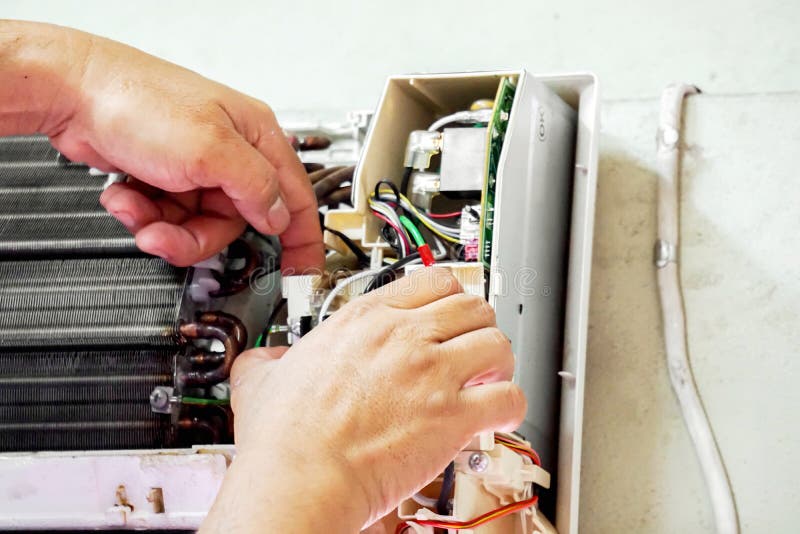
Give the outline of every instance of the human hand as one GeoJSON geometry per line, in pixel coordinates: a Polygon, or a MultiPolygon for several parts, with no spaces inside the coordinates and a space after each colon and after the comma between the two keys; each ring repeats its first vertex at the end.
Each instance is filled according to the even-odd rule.
{"type": "Polygon", "coordinates": [[[6,48],[0,56],[0,73],[7,75],[0,95],[13,103],[10,110],[25,109],[27,113],[0,113],[0,131],[11,134],[37,130],[48,135],[56,148],[67,157],[106,171],[122,171],[136,178],[131,183],[111,185],[102,195],[100,202],[136,236],[136,243],[143,251],[163,257],[176,265],[189,265],[213,255],[240,235],[248,222],[261,232],[280,235],[283,251],[283,267],[298,272],[322,266],[323,246],[314,195],[304,170],[268,105],[175,65],[113,41],[62,27],[13,21],[0,21],[0,45],[6,48]]]}
{"type": "MultiPolygon", "coordinates": [[[[524,417],[526,404],[522,391],[510,382],[515,364],[509,340],[496,327],[494,312],[483,298],[466,295],[449,270],[426,268],[349,303],[289,349],[255,349],[239,356],[231,374],[237,456],[210,521],[215,522],[223,516],[241,518],[243,492],[254,493],[262,504],[244,524],[253,525],[267,514],[275,521],[275,513],[270,512],[275,494],[296,494],[308,521],[320,520],[312,509],[322,505],[337,515],[336,532],[354,532],[391,511],[401,501],[434,479],[475,434],[485,431],[515,429],[524,417]]],[[[287,511],[286,500],[281,501],[281,514],[297,518],[287,511]]],[[[295,523],[293,532],[306,532],[295,523]]],[[[284,531],[270,523],[273,531],[284,531]]]]}

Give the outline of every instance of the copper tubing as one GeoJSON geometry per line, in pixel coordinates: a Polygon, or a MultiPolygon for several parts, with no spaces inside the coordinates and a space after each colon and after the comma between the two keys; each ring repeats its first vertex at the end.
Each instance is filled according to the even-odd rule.
{"type": "Polygon", "coordinates": [[[309,178],[312,184],[315,184],[331,174],[345,168],[346,167],[340,166],[330,167],[321,169],[310,173],[309,178]]]}
{"type": "Polygon", "coordinates": [[[306,136],[299,140],[299,150],[303,151],[318,150],[322,150],[328,148],[332,144],[332,140],[328,137],[324,136],[306,136]]]}
{"type": "Polygon", "coordinates": [[[197,320],[202,323],[210,324],[220,326],[231,332],[237,342],[239,351],[244,350],[247,345],[248,336],[246,327],[238,318],[230,314],[220,311],[209,311],[198,314],[197,320]]]}
{"type": "Polygon", "coordinates": [[[222,297],[232,295],[242,291],[249,286],[251,276],[255,271],[259,264],[260,258],[257,252],[247,243],[241,240],[237,240],[231,245],[231,249],[243,249],[246,262],[244,267],[228,276],[226,273],[216,278],[220,283],[220,288],[216,291],[210,293],[211,298],[222,297]]]}
{"type": "Polygon", "coordinates": [[[337,207],[341,202],[350,203],[352,187],[350,186],[346,186],[335,190],[326,197],[318,199],[318,206],[322,206],[337,207]]]}
{"type": "Polygon", "coordinates": [[[303,165],[307,173],[311,173],[322,170],[325,168],[323,164],[319,163],[308,162],[304,162],[303,165]]]}
{"type": "Polygon", "coordinates": [[[211,438],[211,444],[221,443],[221,435],[218,428],[210,422],[196,417],[186,417],[178,420],[178,428],[181,430],[186,430],[193,431],[198,430],[207,433],[211,438]]]}
{"type": "Polygon", "coordinates": [[[350,181],[352,180],[355,167],[350,166],[331,173],[322,179],[312,185],[317,199],[320,199],[325,197],[340,187],[343,182],[350,181]]]}
{"type": "Polygon", "coordinates": [[[213,352],[196,352],[198,353],[191,354],[187,356],[187,361],[193,366],[201,367],[220,366],[224,361],[225,357],[225,353],[213,352]]]}
{"type": "Polygon", "coordinates": [[[207,371],[190,370],[181,374],[181,381],[183,386],[203,386],[216,384],[227,379],[234,361],[241,349],[234,334],[218,324],[194,323],[184,323],[179,326],[179,333],[185,339],[216,339],[223,343],[224,351],[221,364],[215,368],[207,371]]]}

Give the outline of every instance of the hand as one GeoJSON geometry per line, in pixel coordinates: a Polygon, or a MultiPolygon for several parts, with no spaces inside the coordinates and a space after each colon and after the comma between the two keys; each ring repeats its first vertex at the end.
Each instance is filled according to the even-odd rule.
{"type": "Polygon", "coordinates": [[[39,131],[49,135],[54,146],[67,157],[106,171],[122,171],[136,178],[132,183],[113,185],[102,194],[101,203],[136,236],[136,243],[143,251],[160,256],[177,265],[189,265],[213,255],[238,236],[248,222],[261,232],[280,235],[283,248],[283,267],[297,272],[322,265],[323,247],[315,199],[305,171],[267,105],[195,73],[116,42],[69,29],[34,23],[0,21],[0,69],[5,85],[0,94],[7,102],[0,112],[0,134],[39,131]]]}
{"type": "Polygon", "coordinates": [[[483,431],[516,429],[525,415],[526,401],[520,389],[510,382],[515,364],[509,340],[496,328],[494,312],[482,298],[467,295],[447,269],[424,269],[349,303],[289,349],[256,349],[239,356],[231,374],[237,456],[207,525],[218,525],[222,517],[236,517],[245,525],[254,525],[268,515],[272,531],[306,532],[298,525],[320,520],[318,506],[337,518],[324,526],[337,532],[354,532],[391,511],[401,501],[434,479],[475,434],[483,431]],[[302,513],[292,515],[283,498],[281,514],[288,517],[311,514],[285,531],[275,526],[277,512],[269,511],[275,495],[295,495],[302,513]],[[262,505],[247,508],[245,492],[262,505]],[[253,513],[247,521],[242,518],[243,509],[253,513]]]}

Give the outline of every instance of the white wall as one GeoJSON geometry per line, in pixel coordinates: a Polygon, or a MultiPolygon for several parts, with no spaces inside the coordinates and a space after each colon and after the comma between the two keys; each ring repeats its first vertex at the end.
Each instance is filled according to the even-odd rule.
{"type": "Polygon", "coordinates": [[[600,75],[605,98],[655,97],[663,85],[674,80],[692,80],[711,93],[786,91],[800,88],[799,75],[800,40],[797,35],[800,18],[796,0],[681,0],[670,2],[646,0],[478,1],[474,0],[338,1],[191,1],[143,0],[122,2],[111,0],[61,1],[3,0],[0,4],[0,16],[48,21],[72,26],[120,40],[193,69],[269,102],[275,109],[373,107],[386,75],[409,72],[487,69],[524,66],[535,72],[589,69],[600,75]]]}

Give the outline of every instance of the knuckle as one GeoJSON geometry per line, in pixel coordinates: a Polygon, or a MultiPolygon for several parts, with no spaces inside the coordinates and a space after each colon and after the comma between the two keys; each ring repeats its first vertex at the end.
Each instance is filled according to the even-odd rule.
{"type": "Polygon", "coordinates": [[[429,393],[426,399],[426,406],[429,412],[435,416],[448,418],[447,417],[455,416],[458,409],[458,404],[452,393],[443,388],[444,389],[437,389],[429,393]]]}
{"type": "Polygon", "coordinates": [[[340,319],[348,322],[361,320],[366,318],[375,311],[375,304],[365,299],[356,299],[349,302],[338,311],[333,317],[342,317],[340,319]]]}
{"type": "Polygon", "coordinates": [[[510,349],[510,342],[508,337],[496,326],[494,326],[485,328],[485,333],[488,337],[492,345],[496,345],[505,349],[510,349]]]}
{"type": "Polygon", "coordinates": [[[517,384],[510,382],[506,382],[503,387],[502,396],[505,406],[506,413],[515,420],[521,421],[524,417],[527,410],[527,400],[522,390],[517,384]]]}

